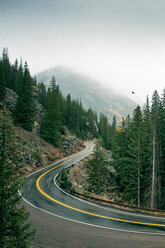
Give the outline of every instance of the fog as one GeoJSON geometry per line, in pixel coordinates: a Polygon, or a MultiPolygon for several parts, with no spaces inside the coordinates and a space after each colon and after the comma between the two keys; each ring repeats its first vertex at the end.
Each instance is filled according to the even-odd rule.
{"type": "Polygon", "coordinates": [[[12,62],[17,58],[21,57],[28,62],[32,74],[33,74],[54,66],[63,65],[73,68],[76,72],[83,73],[99,80],[103,86],[112,88],[116,91],[121,92],[139,103],[144,103],[147,95],[151,98],[153,92],[156,88],[160,95],[165,85],[165,24],[165,17],[164,13],[165,5],[165,1],[161,0],[140,0],[136,1],[128,0],[49,0],[35,0],[31,1],[15,0],[0,0],[0,35],[1,33],[0,46],[1,50],[7,46],[9,50],[9,56],[12,62]],[[134,91],[135,95],[130,94],[134,91]]]}

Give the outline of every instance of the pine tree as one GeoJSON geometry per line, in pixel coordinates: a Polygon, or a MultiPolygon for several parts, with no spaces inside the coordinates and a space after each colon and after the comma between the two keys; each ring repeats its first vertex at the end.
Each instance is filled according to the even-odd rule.
{"type": "Polygon", "coordinates": [[[162,106],[165,107],[165,88],[163,89],[162,98],[162,106]]]}
{"type": "Polygon", "coordinates": [[[6,84],[4,75],[3,66],[2,62],[0,60],[0,101],[3,101],[6,95],[6,84]]]}
{"type": "Polygon", "coordinates": [[[24,70],[23,81],[21,89],[19,95],[16,106],[15,115],[15,122],[20,125],[25,129],[29,131],[32,131],[33,126],[34,122],[35,112],[35,103],[33,94],[32,81],[28,67],[26,61],[25,63],[24,70]]]}
{"type": "Polygon", "coordinates": [[[39,93],[37,98],[39,103],[43,105],[45,108],[46,98],[46,87],[43,82],[39,83],[38,84],[39,93]]]}
{"type": "Polygon", "coordinates": [[[18,95],[20,86],[19,83],[19,74],[18,67],[18,63],[17,58],[15,62],[13,66],[12,64],[11,70],[12,72],[11,85],[11,89],[13,89],[18,95]]]}
{"type": "Polygon", "coordinates": [[[36,86],[37,86],[37,80],[36,75],[33,79],[33,85],[36,86]]]}
{"type": "Polygon", "coordinates": [[[124,181],[126,172],[125,168],[127,165],[125,158],[127,154],[129,137],[129,130],[123,117],[122,120],[120,128],[118,132],[116,133],[115,142],[112,148],[112,157],[114,160],[115,170],[116,168],[117,174],[116,181],[119,187],[120,192],[123,192],[125,187],[125,183],[124,181]]]}
{"type": "Polygon", "coordinates": [[[20,95],[22,90],[22,87],[24,79],[24,71],[22,63],[22,57],[20,60],[20,64],[18,68],[18,89],[16,91],[18,95],[20,95]]]}
{"type": "Polygon", "coordinates": [[[11,72],[11,67],[8,54],[8,49],[6,48],[3,49],[2,58],[3,68],[4,74],[6,85],[6,87],[11,88],[11,75],[12,77],[11,72]]]}
{"type": "Polygon", "coordinates": [[[51,81],[51,84],[49,89],[48,90],[46,98],[46,102],[44,115],[41,124],[41,137],[55,146],[58,147],[60,143],[60,132],[62,120],[61,113],[61,108],[60,104],[61,94],[59,90],[59,86],[55,84],[57,83],[54,76],[51,81]]]}
{"type": "Polygon", "coordinates": [[[18,137],[16,128],[13,127],[12,123],[8,120],[6,111],[0,111],[0,234],[0,248],[11,248],[15,247],[20,248],[24,247],[26,248],[30,247],[30,243],[34,235],[34,231],[29,230],[30,225],[27,221],[29,214],[24,207],[20,207],[21,196],[18,191],[21,187],[23,182],[22,178],[20,174],[20,170],[23,166],[20,162],[21,147],[20,142],[21,144],[20,138],[18,137]]]}
{"type": "Polygon", "coordinates": [[[109,126],[107,117],[103,114],[101,112],[100,116],[99,125],[99,133],[101,136],[103,140],[103,144],[106,149],[109,149],[110,145],[110,126],[109,126]]]}
{"type": "Polygon", "coordinates": [[[152,169],[152,182],[151,199],[151,208],[154,208],[156,205],[156,200],[157,196],[156,189],[157,179],[158,173],[157,175],[159,160],[159,154],[158,145],[159,147],[158,140],[158,120],[160,104],[160,98],[157,91],[155,90],[152,97],[152,105],[151,109],[152,121],[153,139],[152,144],[153,152],[152,169]]]}
{"type": "Polygon", "coordinates": [[[127,115],[126,119],[125,120],[125,129],[126,127],[128,131],[129,131],[131,124],[132,120],[130,116],[131,115],[127,115]]]}
{"type": "Polygon", "coordinates": [[[116,116],[114,115],[112,122],[112,124],[110,130],[110,148],[113,149],[111,148],[115,146],[115,141],[117,133],[117,127],[116,116]]]}
{"type": "Polygon", "coordinates": [[[165,207],[165,134],[164,130],[165,124],[165,90],[163,90],[163,92],[159,110],[158,127],[158,135],[159,153],[159,162],[158,177],[158,181],[157,185],[158,191],[157,204],[158,208],[164,209],[165,207]]]}
{"type": "Polygon", "coordinates": [[[143,154],[142,163],[141,174],[143,175],[141,179],[141,188],[142,204],[144,207],[148,207],[148,209],[151,205],[151,193],[152,173],[152,124],[151,113],[148,96],[147,95],[145,106],[144,104],[143,111],[143,141],[144,139],[143,148],[143,154]]]}
{"type": "Polygon", "coordinates": [[[68,94],[66,99],[65,106],[65,123],[70,130],[72,130],[73,126],[73,119],[72,104],[71,96],[72,95],[68,94]]]}
{"type": "Polygon", "coordinates": [[[125,189],[124,194],[125,192],[125,199],[130,200],[135,203],[140,207],[141,203],[141,176],[142,160],[143,152],[142,154],[143,140],[143,134],[142,115],[140,107],[139,105],[135,110],[134,113],[130,129],[129,138],[128,148],[127,152],[126,161],[127,166],[125,168],[125,176],[122,180],[126,181],[125,182],[125,189]]]}
{"type": "Polygon", "coordinates": [[[97,135],[97,130],[98,132],[97,128],[98,124],[97,115],[92,109],[93,108],[89,108],[87,111],[86,116],[87,120],[86,118],[87,132],[92,135],[91,136],[90,138],[96,137],[97,135]]]}
{"type": "Polygon", "coordinates": [[[108,181],[107,176],[107,170],[108,162],[106,159],[105,154],[101,147],[100,143],[98,142],[96,146],[95,150],[93,154],[93,159],[91,159],[88,163],[88,182],[90,186],[89,187],[90,191],[94,191],[95,193],[99,194],[105,191],[106,190],[108,181]]]}

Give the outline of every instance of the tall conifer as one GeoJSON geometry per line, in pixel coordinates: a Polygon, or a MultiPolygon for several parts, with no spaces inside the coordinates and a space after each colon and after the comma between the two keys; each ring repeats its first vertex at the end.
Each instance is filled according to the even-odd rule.
{"type": "Polygon", "coordinates": [[[103,144],[106,149],[109,149],[110,145],[110,128],[107,117],[105,115],[101,113],[100,115],[99,126],[99,132],[101,136],[103,139],[103,144]]]}
{"type": "Polygon", "coordinates": [[[4,100],[4,99],[6,95],[6,85],[4,73],[2,61],[0,61],[0,101],[4,100]]]}
{"type": "Polygon", "coordinates": [[[156,193],[157,178],[158,174],[157,174],[159,166],[159,155],[158,132],[158,122],[160,103],[160,98],[157,91],[155,90],[152,97],[152,105],[151,109],[152,121],[152,128],[153,132],[152,141],[152,151],[153,149],[152,156],[152,180],[151,199],[151,208],[157,207],[156,206],[157,191],[156,193]]]}
{"type": "Polygon", "coordinates": [[[11,67],[8,54],[8,50],[7,48],[3,48],[2,57],[3,68],[4,74],[6,85],[6,87],[11,88],[11,77],[12,79],[11,71],[11,67]]]}
{"type": "Polygon", "coordinates": [[[90,190],[98,194],[99,194],[105,191],[107,186],[108,181],[107,180],[107,170],[108,162],[106,159],[105,154],[101,147],[99,142],[98,142],[95,148],[95,150],[93,154],[93,159],[89,160],[88,165],[88,182],[90,186],[90,190]]]}
{"type": "Polygon", "coordinates": [[[125,133],[127,129],[127,134],[125,137],[125,144],[127,148],[126,149],[124,153],[125,153],[123,158],[121,157],[122,164],[121,164],[119,173],[121,174],[120,181],[124,195],[124,199],[130,201],[135,204],[139,206],[141,205],[141,178],[142,156],[143,135],[142,122],[142,115],[140,107],[139,106],[135,109],[134,113],[129,129],[126,126],[125,133]]]}
{"type": "Polygon", "coordinates": [[[23,78],[23,80],[19,94],[18,100],[16,105],[15,116],[15,121],[25,129],[29,131],[32,131],[33,126],[34,122],[35,112],[35,103],[33,94],[32,79],[26,62],[25,62],[23,78]]]}
{"type": "Polygon", "coordinates": [[[59,146],[60,142],[60,138],[61,118],[60,99],[61,94],[59,88],[59,87],[56,83],[55,77],[52,77],[50,88],[48,90],[46,100],[45,112],[42,120],[41,127],[41,135],[45,140],[49,142],[55,146],[59,146]]]}
{"type": "Polygon", "coordinates": [[[20,206],[21,196],[18,191],[21,187],[23,182],[22,177],[20,171],[23,165],[20,161],[21,153],[21,142],[19,137],[18,137],[16,128],[13,127],[12,123],[8,120],[6,111],[0,111],[0,248],[14,248],[12,247],[20,248],[24,247],[26,248],[31,247],[30,244],[31,240],[34,235],[34,232],[29,230],[30,225],[27,221],[29,214],[24,207],[20,206]]]}
{"type": "Polygon", "coordinates": [[[141,184],[141,195],[143,200],[142,201],[142,205],[149,208],[151,204],[151,193],[152,173],[152,127],[151,112],[150,108],[149,99],[147,95],[145,106],[144,104],[143,111],[143,141],[144,139],[143,148],[143,153],[141,175],[142,173],[141,184]]]}

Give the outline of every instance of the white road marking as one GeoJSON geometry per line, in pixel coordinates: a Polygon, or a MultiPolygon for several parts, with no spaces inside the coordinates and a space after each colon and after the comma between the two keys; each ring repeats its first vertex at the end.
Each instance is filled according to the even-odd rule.
{"type": "MultiPolygon", "coordinates": [[[[91,226],[99,228],[112,230],[116,231],[127,232],[140,234],[157,235],[165,236],[165,234],[161,233],[157,233],[143,232],[129,230],[125,230],[121,229],[107,227],[91,224],[84,222],[79,221],[68,218],[58,215],[55,214],[38,207],[34,205],[28,201],[23,197],[21,198],[27,203],[33,207],[42,211],[46,213],[54,216],[57,217],[70,221],[91,226]]],[[[31,174],[27,176],[27,178],[37,173],[38,172],[50,167],[53,165],[55,165],[57,162],[54,163],[52,163],[52,164],[40,169],[41,170],[36,171],[31,174]]],[[[86,201],[83,200],[73,196],[71,196],[81,201],[85,201],[84,202],[87,203],[86,201]]],[[[70,155],[72,156],[67,157],[67,159],[73,157],[74,160],[74,155],[70,155]]],[[[82,152],[85,152],[88,148],[87,146],[82,152]]],[[[97,205],[97,208],[98,207],[106,209],[104,207],[100,206],[97,205]]],[[[58,164],[59,163],[65,159],[62,159],[58,161],[58,164]]],[[[96,204],[87,202],[90,204],[95,205],[96,207],[96,204]]],[[[135,216],[145,216],[143,215],[136,215],[135,213],[135,216]]],[[[116,210],[112,210],[115,211],[121,212],[122,211],[116,210]]],[[[80,158],[76,163],[81,160],[80,158]]],[[[70,167],[72,165],[70,165],[66,167],[70,167]]],[[[151,217],[146,215],[145,217],[151,217]]],[[[158,218],[153,216],[152,217],[153,218],[158,218]]],[[[70,197],[71,195],[67,193],[70,197]]],[[[54,180],[55,186],[56,184],[54,180]]],[[[57,187],[61,190],[58,186],[57,187]]],[[[74,164],[73,162],[72,166],[74,164]]],[[[65,190],[64,193],[66,193],[65,190]]],[[[132,215],[131,212],[130,214],[132,215]]],[[[54,179],[55,181],[55,178],[54,179]]]]}
{"type": "Polygon", "coordinates": [[[71,219],[58,215],[55,214],[45,210],[34,205],[28,201],[24,198],[22,199],[31,206],[44,212],[50,215],[63,219],[81,224],[90,226],[99,228],[111,230],[116,231],[125,232],[132,233],[141,234],[154,235],[165,236],[165,234],[161,233],[157,233],[143,232],[128,230],[119,229],[115,228],[106,227],[97,225],[91,224],[84,222],[79,221],[71,219]]]}

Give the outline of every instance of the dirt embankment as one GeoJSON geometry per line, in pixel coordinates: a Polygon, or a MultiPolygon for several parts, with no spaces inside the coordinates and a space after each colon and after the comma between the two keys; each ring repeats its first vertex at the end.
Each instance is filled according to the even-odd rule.
{"type": "MultiPolygon", "coordinates": [[[[23,162],[24,166],[21,172],[24,175],[26,175],[41,167],[48,165],[56,161],[81,150],[84,148],[83,141],[79,140],[76,135],[71,134],[69,130],[65,127],[65,133],[61,137],[61,144],[59,148],[56,148],[52,145],[43,140],[40,136],[40,131],[41,121],[43,114],[43,106],[38,102],[37,98],[39,89],[34,86],[33,88],[36,105],[36,112],[34,126],[32,132],[27,131],[20,127],[18,127],[18,133],[22,140],[23,146],[23,150],[21,156],[21,162],[23,162]]],[[[6,97],[4,102],[0,102],[0,107],[6,107],[8,111],[8,118],[13,122],[13,116],[18,96],[13,90],[6,88],[6,97]]]]}
{"type": "Polygon", "coordinates": [[[80,140],[75,136],[69,133],[69,130],[64,136],[63,134],[60,148],[56,148],[52,145],[48,143],[41,138],[37,135],[36,136],[33,132],[29,132],[19,127],[18,132],[22,139],[24,148],[22,154],[22,161],[24,164],[22,171],[23,174],[28,174],[40,168],[48,165],[58,160],[77,152],[83,150],[85,147],[83,143],[84,142],[80,140]]]}

